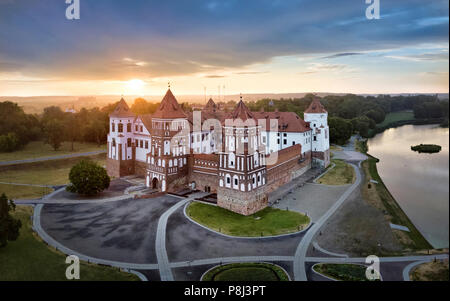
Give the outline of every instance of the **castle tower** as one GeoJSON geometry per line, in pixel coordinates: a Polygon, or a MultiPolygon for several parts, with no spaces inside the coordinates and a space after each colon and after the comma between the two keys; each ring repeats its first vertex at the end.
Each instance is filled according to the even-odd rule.
{"type": "Polygon", "coordinates": [[[310,123],[310,127],[312,130],[312,150],[313,164],[315,164],[326,168],[330,163],[330,151],[329,136],[328,117],[328,113],[325,109],[321,103],[319,98],[315,97],[308,108],[304,113],[304,120],[310,123]]]}
{"type": "Polygon", "coordinates": [[[163,192],[177,189],[187,183],[189,146],[190,140],[190,130],[187,117],[179,105],[175,97],[169,88],[160,105],[157,111],[152,115],[151,142],[150,150],[147,156],[147,161],[148,167],[146,180],[147,186],[163,192]]]}
{"type": "Polygon", "coordinates": [[[109,115],[110,121],[110,130],[107,139],[107,144],[108,148],[107,153],[107,171],[110,176],[118,178],[134,174],[135,170],[135,146],[132,139],[133,137],[132,127],[136,116],[131,110],[123,98],[119,102],[114,111],[109,115]]]}
{"type": "Polygon", "coordinates": [[[257,121],[243,102],[242,97],[234,111],[225,118],[223,129],[223,149],[219,153],[219,169],[218,206],[222,207],[243,215],[250,215],[266,207],[268,203],[268,199],[265,190],[266,178],[265,149],[261,142],[261,127],[257,125],[257,121]]]}

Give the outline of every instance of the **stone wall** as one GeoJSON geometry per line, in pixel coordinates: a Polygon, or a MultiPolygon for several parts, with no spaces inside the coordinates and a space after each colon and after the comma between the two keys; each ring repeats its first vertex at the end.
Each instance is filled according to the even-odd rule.
{"type": "Polygon", "coordinates": [[[241,192],[238,190],[233,190],[233,189],[218,187],[218,195],[217,204],[218,206],[226,209],[246,216],[251,215],[267,207],[268,205],[268,199],[264,186],[250,192],[241,192]]]}
{"type": "Polygon", "coordinates": [[[135,173],[135,169],[134,160],[125,160],[127,161],[121,160],[121,161],[108,158],[106,164],[107,168],[107,172],[110,177],[117,178],[124,177],[130,175],[134,175],[135,173]]]}
{"type": "Polygon", "coordinates": [[[311,168],[311,152],[307,152],[304,157],[301,154],[301,149],[299,153],[298,149],[292,147],[280,151],[279,159],[277,163],[268,167],[266,176],[267,180],[266,189],[266,193],[269,193],[275,190],[279,187],[287,183],[300,176],[304,173],[311,168]]]}
{"type": "Polygon", "coordinates": [[[135,175],[139,177],[146,177],[147,173],[147,168],[148,164],[145,162],[140,161],[136,160],[135,163],[135,175]]]}
{"type": "Polygon", "coordinates": [[[218,176],[217,174],[213,175],[205,174],[198,172],[194,171],[192,171],[190,175],[189,184],[193,182],[195,182],[196,186],[196,189],[204,191],[207,186],[211,188],[211,193],[217,193],[218,183],[218,176]]]}
{"type": "Polygon", "coordinates": [[[330,151],[329,149],[324,152],[313,152],[313,160],[317,162],[319,164],[324,168],[328,167],[329,166],[331,162],[330,155],[330,151]]]}

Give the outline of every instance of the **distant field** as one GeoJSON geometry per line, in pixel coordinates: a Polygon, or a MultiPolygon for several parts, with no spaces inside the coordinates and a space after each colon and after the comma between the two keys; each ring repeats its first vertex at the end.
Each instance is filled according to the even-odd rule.
{"type": "MultiPolygon", "coordinates": [[[[32,207],[26,206],[17,206],[16,210],[12,215],[22,221],[22,226],[18,240],[13,242],[9,242],[5,248],[0,248],[0,281],[63,281],[67,280],[65,276],[66,269],[69,265],[65,263],[66,255],[59,252],[54,249],[47,246],[32,232],[30,217],[33,211],[32,207]]],[[[82,262],[80,264],[80,281],[139,281],[138,277],[132,274],[122,272],[115,268],[95,265],[82,262]]]]}
{"type": "Polygon", "coordinates": [[[387,114],[385,120],[381,123],[376,125],[379,127],[383,127],[389,125],[390,123],[407,120],[411,120],[415,119],[414,117],[414,113],[411,111],[402,111],[398,112],[395,112],[387,114]]]}
{"type": "Polygon", "coordinates": [[[86,143],[80,143],[78,142],[74,143],[74,151],[71,151],[71,142],[64,142],[61,147],[58,151],[54,151],[51,146],[41,141],[35,141],[29,143],[21,150],[9,153],[0,153],[0,162],[5,161],[10,161],[28,159],[47,157],[57,156],[75,153],[80,153],[96,151],[103,150],[107,150],[105,145],[98,147],[98,144],[86,143]]]}

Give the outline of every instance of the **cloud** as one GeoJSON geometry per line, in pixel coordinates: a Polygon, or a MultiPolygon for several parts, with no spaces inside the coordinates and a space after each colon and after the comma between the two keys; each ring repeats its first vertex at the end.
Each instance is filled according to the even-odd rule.
{"type": "Polygon", "coordinates": [[[363,55],[363,53],[352,52],[349,52],[345,53],[340,53],[324,57],[322,58],[325,59],[330,59],[343,57],[352,56],[356,56],[363,55]]]}
{"type": "Polygon", "coordinates": [[[388,58],[401,60],[416,61],[414,62],[429,61],[447,61],[449,60],[449,56],[448,52],[446,53],[424,53],[420,54],[402,55],[388,55],[384,57],[388,58]]]}
{"type": "MultiPolygon", "coordinates": [[[[448,43],[448,0],[437,0],[430,3],[419,0],[399,0],[383,3],[382,19],[374,21],[365,20],[364,13],[366,5],[362,0],[358,5],[354,0],[329,1],[321,0],[310,1],[292,0],[279,1],[269,0],[187,1],[183,0],[161,1],[138,1],[100,0],[83,2],[80,21],[68,21],[63,17],[67,5],[62,1],[43,0],[39,1],[17,0],[13,2],[2,0],[5,4],[0,11],[0,57],[2,62],[20,62],[23,72],[30,76],[78,79],[126,80],[132,78],[153,78],[195,74],[214,74],[223,70],[243,69],[253,65],[269,62],[275,57],[286,56],[322,56],[329,59],[358,55],[365,52],[387,49],[395,49],[427,43],[448,43]]],[[[343,70],[340,66],[328,66],[329,70],[343,70]]]]}

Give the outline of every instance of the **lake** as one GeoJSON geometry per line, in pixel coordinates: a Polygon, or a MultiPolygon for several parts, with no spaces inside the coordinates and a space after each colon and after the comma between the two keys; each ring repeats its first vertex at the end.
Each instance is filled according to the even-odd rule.
{"type": "Polygon", "coordinates": [[[434,248],[445,248],[449,246],[449,128],[441,128],[436,125],[425,125],[419,126],[407,125],[385,131],[368,140],[369,154],[381,160],[377,165],[378,172],[385,184],[409,218],[434,248]],[[442,146],[441,153],[431,154],[413,152],[410,147],[421,143],[426,144],[437,144],[442,146]]]}

